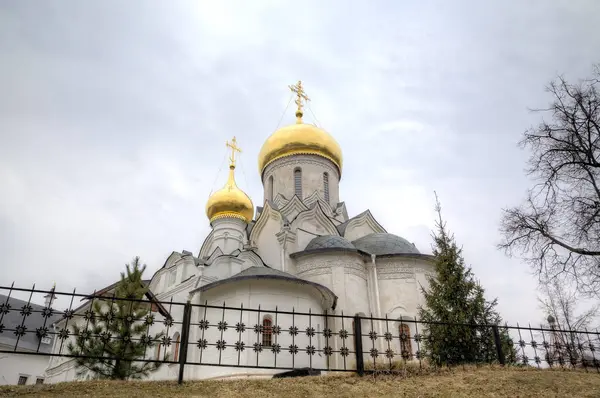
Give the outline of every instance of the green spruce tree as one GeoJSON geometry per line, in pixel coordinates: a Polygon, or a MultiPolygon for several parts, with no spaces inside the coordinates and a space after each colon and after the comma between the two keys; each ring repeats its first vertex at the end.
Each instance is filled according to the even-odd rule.
{"type": "MultiPolygon", "coordinates": [[[[499,325],[502,320],[496,310],[497,300],[489,301],[485,300],[484,289],[475,279],[471,268],[465,265],[461,250],[457,245],[453,236],[449,233],[441,216],[441,207],[436,194],[436,212],[438,216],[436,223],[436,231],[433,235],[434,242],[433,249],[436,277],[428,279],[429,289],[422,288],[426,304],[419,309],[420,320],[425,323],[426,337],[423,341],[423,348],[425,355],[434,365],[451,365],[468,363],[491,362],[497,360],[497,352],[492,328],[484,325],[499,325]]],[[[514,351],[506,329],[500,328],[501,345],[507,361],[512,361],[514,351]]]]}
{"type": "Polygon", "coordinates": [[[146,266],[140,264],[139,257],[135,257],[131,265],[126,264],[126,271],[121,273],[121,279],[114,289],[114,294],[101,299],[94,299],[93,307],[85,313],[83,323],[73,325],[72,333],[76,338],[67,345],[69,353],[76,356],[77,375],[82,376],[91,372],[94,377],[105,379],[142,379],[160,367],[161,362],[142,362],[136,361],[145,357],[156,341],[163,339],[163,332],[151,337],[148,332],[152,322],[149,302],[134,301],[130,300],[142,300],[149,289],[143,282],[142,276],[146,266]]]}

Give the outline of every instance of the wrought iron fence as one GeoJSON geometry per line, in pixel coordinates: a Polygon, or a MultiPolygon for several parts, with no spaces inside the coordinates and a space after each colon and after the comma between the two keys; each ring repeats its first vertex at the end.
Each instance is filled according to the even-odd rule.
{"type": "Polygon", "coordinates": [[[167,301],[160,301],[150,294],[143,298],[121,298],[106,292],[95,292],[91,295],[63,292],[0,286],[0,352],[27,355],[43,355],[50,358],[48,372],[70,359],[101,360],[108,368],[117,362],[178,365],[178,382],[185,378],[185,370],[194,365],[197,373],[188,373],[188,377],[202,377],[206,372],[223,367],[280,370],[308,369],[317,371],[388,372],[414,367],[494,364],[545,367],[578,368],[600,371],[600,363],[595,352],[600,343],[598,331],[577,331],[561,329],[558,325],[544,327],[474,324],[427,323],[412,319],[392,319],[322,312],[302,312],[272,308],[247,308],[236,306],[167,301]],[[44,305],[33,304],[43,294],[46,300],[44,305]],[[24,300],[15,299],[15,295],[26,296],[24,300]],[[128,325],[116,329],[110,325],[128,325]],[[132,354],[133,346],[139,349],[132,354]]]}

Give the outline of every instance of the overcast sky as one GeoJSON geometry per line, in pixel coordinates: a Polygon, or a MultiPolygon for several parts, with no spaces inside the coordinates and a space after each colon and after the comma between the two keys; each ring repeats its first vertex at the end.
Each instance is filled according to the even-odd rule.
{"type": "Polygon", "coordinates": [[[501,313],[509,322],[539,322],[541,315],[535,299],[536,281],[526,265],[496,250],[501,207],[519,204],[529,183],[522,172],[527,154],[516,146],[524,130],[540,120],[527,109],[549,104],[544,85],[559,72],[574,80],[589,75],[593,62],[600,62],[600,36],[597,32],[600,4],[597,0],[537,1],[261,1],[50,1],[2,0],[0,12],[0,283],[49,288],[54,280],[59,290],[92,291],[116,280],[125,263],[138,254],[148,265],[148,277],[158,269],[173,250],[197,252],[210,228],[203,209],[210,191],[224,184],[225,141],[235,135],[243,151],[237,181],[260,206],[262,193],[256,158],[262,144],[278,125],[294,122],[293,108],[281,117],[291,96],[286,86],[302,78],[319,125],[332,133],[341,145],[345,160],[340,193],[352,217],[368,208],[389,232],[410,239],[424,252],[430,252],[430,232],[434,224],[434,189],[440,196],[444,216],[490,298],[498,296],[501,313]]]}

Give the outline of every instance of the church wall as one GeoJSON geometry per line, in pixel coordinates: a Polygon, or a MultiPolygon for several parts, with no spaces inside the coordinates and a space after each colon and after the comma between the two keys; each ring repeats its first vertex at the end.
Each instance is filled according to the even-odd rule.
{"type": "Polygon", "coordinates": [[[305,225],[296,230],[296,241],[291,252],[296,252],[304,250],[311,240],[318,236],[323,234],[317,234],[315,226],[310,225],[305,225]]]}
{"type": "Polygon", "coordinates": [[[338,298],[338,304],[336,312],[352,315],[361,312],[370,314],[369,296],[366,278],[366,272],[362,258],[357,253],[335,252],[328,252],[298,257],[296,261],[297,276],[303,279],[318,283],[331,289],[338,298]]]}
{"type": "Polygon", "coordinates": [[[213,261],[210,266],[205,266],[203,270],[203,275],[208,278],[223,279],[230,277],[240,272],[252,264],[247,264],[242,260],[236,257],[228,256],[220,256],[213,261]]]}
{"type": "Polygon", "coordinates": [[[289,199],[294,196],[295,192],[294,177],[294,170],[299,167],[302,171],[302,200],[317,191],[321,198],[325,198],[324,193],[323,173],[328,172],[329,190],[329,203],[333,208],[339,201],[339,177],[337,169],[332,162],[319,156],[309,155],[296,155],[279,159],[267,166],[263,174],[264,198],[272,201],[270,182],[270,177],[273,176],[273,194],[281,193],[285,198],[289,199]]]}
{"type": "Polygon", "coordinates": [[[246,223],[242,220],[234,218],[223,218],[212,221],[212,227],[214,232],[212,236],[212,242],[210,242],[210,247],[207,252],[212,253],[219,246],[224,254],[229,254],[238,249],[242,249],[247,240],[245,231],[246,223]]]}
{"type": "MultiPolygon", "coordinates": [[[[292,337],[287,331],[294,323],[302,332],[309,324],[308,316],[296,315],[292,321],[292,314],[274,314],[271,310],[307,312],[311,309],[316,315],[309,317],[313,328],[322,330],[325,324],[323,317],[319,316],[324,310],[319,293],[312,287],[274,280],[253,280],[233,283],[203,292],[195,298],[195,302],[205,302],[216,307],[228,306],[239,308],[241,303],[246,308],[261,308],[261,312],[245,312],[241,315],[239,310],[223,310],[219,308],[209,308],[206,312],[206,318],[212,326],[203,332],[195,327],[191,338],[193,342],[204,337],[210,345],[219,340],[224,340],[230,345],[241,339],[246,345],[245,350],[240,354],[231,346],[221,352],[221,363],[240,364],[257,364],[257,354],[253,349],[253,343],[262,342],[262,338],[253,331],[254,325],[261,324],[265,316],[270,317],[274,325],[279,325],[283,330],[281,334],[273,337],[274,342],[282,346],[282,353],[277,358],[277,367],[292,366],[292,359],[286,348],[292,343],[292,337]],[[221,333],[215,325],[223,318],[231,327],[221,333]],[[241,321],[246,325],[246,330],[240,335],[235,329],[235,325],[241,321]]],[[[265,370],[203,366],[191,367],[194,378],[207,378],[221,376],[227,376],[238,373],[267,374],[278,373],[283,370],[265,370]]],[[[315,336],[311,339],[304,333],[300,332],[294,339],[293,343],[302,349],[312,344],[317,350],[325,343],[315,336]]],[[[265,347],[263,352],[258,354],[258,366],[274,366],[274,356],[269,347],[265,347]]],[[[202,354],[202,362],[219,363],[219,352],[213,345],[208,347],[202,354]]],[[[300,351],[295,358],[295,367],[309,366],[309,355],[300,351]]],[[[200,350],[194,345],[187,357],[192,361],[200,361],[200,350]]],[[[325,367],[325,358],[314,355],[312,359],[312,367],[325,367]]],[[[204,310],[200,308],[192,321],[197,322],[205,318],[204,310]]]]}
{"type": "Polygon", "coordinates": [[[281,250],[280,245],[277,239],[276,234],[280,232],[281,228],[281,219],[271,216],[266,223],[260,232],[255,238],[255,242],[252,242],[252,245],[257,247],[257,251],[262,260],[269,266],[281,270],[281,250]]]}
{"type": "Polygon", "coordinates": [[[344,237],[351,242],[356,240],[362,237],[370,234],[376,232],[381,232],[379,231],[375,231],[367,222],[359,223],[355,221],[351,221],[344,232],[344,237]]]}
{"type": "Polygon", "coordinates": [[[402,257],[391,257],[389,258],[377,258],[376,262],[380,296],[380,302],[382,315],[386,314],[396,316],[405,315],[413,317],[417,315],[419,304],[423,304],[422,294],[420,290],[420,284],[426,283],[425,272],[432,272],[433,268],[428,262],[418,259],[402,257]]]}
{"type": "MultiPolygon", "coordinates": [[[[0,359],[0,385],[17,385],[20,375],[28,377],[26,384],[29,385],[35,384],[37,378],[45,378],[44,373],[49,362],[49,357],[42,355],[33,355],[13,354],[3,353],[0,359]]],[[[8,345],[0,344],[0,349],[5,350],[14,350],[14,344],[8,345]]]]}

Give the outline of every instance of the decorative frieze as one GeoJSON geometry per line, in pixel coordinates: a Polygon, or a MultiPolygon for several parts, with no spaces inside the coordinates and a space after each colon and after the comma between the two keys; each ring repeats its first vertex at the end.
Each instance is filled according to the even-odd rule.
{"type": "Polygon", "coordinates": [[[300,272],[298,272],[298,276],[303,278],[313,276],[327,274],[331,274],[332,272],[330,268],[313,268],[315,269],[310,269],[300,272]]]}
{"type": "Polygon", "coordinates": [[[365,280],[367,279],[367,276],[364,268],[360,269],[359,269],[352,267],[346,267],[344,270],[345,273],[355,275],[365,280]]]}
{"type": "Polygon", "coordinates": [[[387,279],[415,279],[415,271],[414,267],[403,265],[389,265],[391,266],[377,267],[378,279],[386,280],[387,279]]]}

